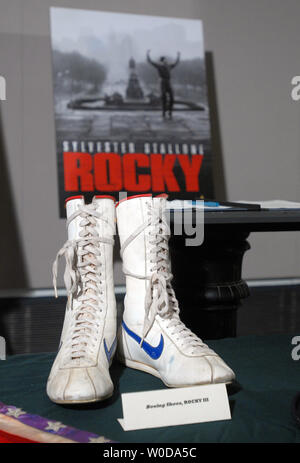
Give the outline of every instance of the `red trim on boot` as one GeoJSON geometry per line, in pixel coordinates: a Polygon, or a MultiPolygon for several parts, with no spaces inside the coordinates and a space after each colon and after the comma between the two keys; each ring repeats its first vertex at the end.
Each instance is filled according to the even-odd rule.
{"type": "Polygon", "coordinates": [[[116,202],[116,198],[110,195],[95,195],[94,198],[103,198],[115,200],[113,201],[116,202]]]}
{"type": "MultiPolygon", "coordinates": [[[[116,207],[122,202],[128,200],[137,198],[142,197],[150,197],[154,196],[150,193],[148,194],[141,194],[127,197],[122,199],[116,203],[116,207]]],[[[158,197],[163,197],[167,198],[168,196],[168,195],[164,193],[153,197],[160,198],[158,197]]]]}
{"type": "Polygon", "coordinates": [[[68,197],[65,201],[66,204],[69,200],[78,199],[84,198],[84,196],[82,195],[77,195],[79,196],[74,196],[68,197]]]}

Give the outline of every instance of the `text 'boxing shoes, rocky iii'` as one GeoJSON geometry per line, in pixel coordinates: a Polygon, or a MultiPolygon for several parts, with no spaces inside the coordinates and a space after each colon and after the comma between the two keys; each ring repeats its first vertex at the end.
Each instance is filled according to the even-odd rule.
{"type": "Polygon", "coordinates": [[[121,252],[126,280],[125,308],[123,318],[122,326],[118,334],[118,358],[129,367],[147,372],[159,378],[169,387],[182,387],[205,384],[220,383],[230,383],[235,377],[233,372],[220,357],[182,323],[179,316],[178,302],[172,287],[168,243],[170,233],[165,214],[166,199],[162,197],[153,197],[148,195],[129,198],[121,201],[117,206],[117,222],[121,245],[121,252]]]}
{"type": "Polygon", "coordinates": [[[69,199],[66,204],[68,240],[58,253],[53,265],[54,287],[57,295],[56,286],[58,258],[65,255],[66,263],[64,277],[68,298],[59,350],[49,376],[47,386],[47,394],[52,401],[63,404],[93,402],[103,400],[111,396],[113,392],[113,384],[110,377],[109,369],[116,347],[116,306],[113,277],[113,248],[115,229],[115,205],[114,200],[108,197],[99,197],[95,196],[91,204],[85,204],[84,197],[74,197],[69,199]]]}

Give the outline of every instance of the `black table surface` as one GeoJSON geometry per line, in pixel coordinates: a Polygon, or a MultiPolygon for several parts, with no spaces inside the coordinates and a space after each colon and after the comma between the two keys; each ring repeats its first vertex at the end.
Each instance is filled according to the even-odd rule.
{"type": "MultiPolygon", "coordinates": [[[[260,231],[300,231],[300,210],[290,209],[281,210],[262,209],[253,211],[243,210],[204,211],[204,222],[205,226],[231,226],[251,232],[260,231]]],[[[173,213],[171,211],[171,224],[174,219],[173,213]]],[[[193,213],[195,214],[195,209],[193,209],[193,213]]]]}

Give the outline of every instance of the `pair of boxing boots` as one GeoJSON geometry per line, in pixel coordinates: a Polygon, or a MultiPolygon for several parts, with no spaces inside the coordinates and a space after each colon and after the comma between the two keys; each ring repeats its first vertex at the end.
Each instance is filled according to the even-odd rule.
{"type": "Polygon", "coordinates": [[[64,277],[68,298],[59,350],[52,367],[47,384],[47,394],[52,401],[64,404],[100,401],[110,397],[114,393],[109,369],[116,350],[119,360],[129,367],[149,373],[159,378],[169,387],[181,387],[217,383],[230,383],[234,378],[234,373],[219,356],[181,322],[178,304],[171,282],[172,277],[168,249],[169,229],[165,214],[166,198],[143,195],[120,201],[116,207],[114,199],[106,196],[95,196],[90,204],[86,204],[83,197],[71,197],[66,203],[68,240],[59,252],[53,265],[54,283],[56,289],[57,264],[59,257],[64,256],[66,260],[64,277]],[[113,273],[113,249],[116,221],[120,239],[123,270],[126,276],[126,294],[124,304],[123,320],[117,335],[117,320],[113,273]]]}

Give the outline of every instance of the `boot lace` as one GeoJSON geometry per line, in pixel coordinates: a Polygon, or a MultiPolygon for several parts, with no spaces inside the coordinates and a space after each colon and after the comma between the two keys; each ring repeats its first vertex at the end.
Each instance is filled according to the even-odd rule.
{"type": "Polygon", "coordinates": [[[74,312],[70,325],[70,331],[66,337],[66,348],[71,360],[79,360],[93,354],[97,339],[97,335],[101,322],[101,315],[103,308],[104,301],[103,294],[103,279],[102,268],[104,264],[99,244],[102,243],[109,244],[113,244],[114,240],[108,237],[100,237],[96,229],[97,219],[109,224],[108,220],[101,215],[96,209],[96,204],[83,205],[69,217],[67,221],[67,227],[78,215],[81,219],[79,225],[81,229],[79,233],[79,239],[68,240],[58,252],[55,260],[53,264],[53,282],[56,298],[57,296],[57,280],[58,260],[64,255],[66,264],[64,275],[64,280],[68,296],[68,308],[74,312]],[[73,298],[76,298],[77,304],[73,303],[73,298]]]}

